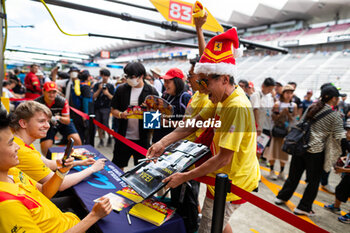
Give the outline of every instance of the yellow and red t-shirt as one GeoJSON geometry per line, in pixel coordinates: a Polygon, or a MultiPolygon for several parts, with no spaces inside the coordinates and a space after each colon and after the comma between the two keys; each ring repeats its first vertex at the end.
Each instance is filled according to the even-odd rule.
{"type": "MultiPolygon", "coordinates": [[[[187,106],[185,114],[184,120],[193,118],[208,104],[209,104],[213,105],[209,99],[207,94],[200,93],[198,90],[191,98],[187,106]]],[[[193,141],[203,133],[205,129],[203,127],[202,129],[198,129],[198,130],[187,137],[186,140],[193,141]]]]}
{"type": "Polygon", "coordinates": [[[19,169],[15,168],[11,168],[7,174],[13,179],[14,183],[0,182],[0,232],[35,233],[45,232],[56,233],[64,232],[79,223],[80,219],[72,213],[63,213],[45,196],[36,188],[36,182],[19,169]]]}
{"type": "MultiPolygon", "coordinates": [[[[234,152],[231,163],[207,175],[214,177],[219,173],[224,173],[228,175],[233,184],[247,191],[252,191],[258,187],[260,176],[259,164],[256,155],[256,130],[254,117],[250,101],[247,98],[243,90],[237,85],[234,92],[222,102],[218,104],[216,108],[205,108],[200,114],[203,119],[214,118],[221,121],[221,127],[214,129],[214,136],[211,148],[213,156],[217,155],[220,151],[220,148],[224,148],[234,152]]],[[[237,201],[242,199],[232,193],[228,193],[226,201],[237,201]]],[[[215,190],[214,186],[208,186],[208,190],[213,197],[215,190]]]]}
{"type": "Polygon", "coordinates": [[[52,172],[50,168],[47,167],[43,161],[42,161],[40,152],[36,150],[33,144],[29,145],[25,144],[19,137],[14,136],[14,142],[20,146],[20,148],[17,155],[19,160],[19,164],[16,167],[27,174],[29,176],[33,179],[38,182],[44,178],[52,172]]]}

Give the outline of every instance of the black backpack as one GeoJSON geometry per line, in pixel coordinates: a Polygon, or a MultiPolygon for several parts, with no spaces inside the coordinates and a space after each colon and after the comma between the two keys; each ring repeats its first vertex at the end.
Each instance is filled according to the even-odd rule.
{"type": "Polygon", "coordinates": [[[180,215],[183,218],[186,230],[187,233],[192,233],[197,232],[199,226],[198,211],[198,204],[199,186],[199,182],[192,180],[171,190],[171,205],[176,208],[176,213],[180,215]]]}
{"type": "Polygon", "coordinates": [[[283,151],[294,156],[303,156],[306,152],[309,147],[308,145],[310,137],[310,130],[311,124],[312,124],[317,121],[329,114],[334,110],[330,109],[320,114],[315,118],[310,120],[304,120],[299,123],[294,127],[292,127],[292,128],[285,138],[284,141],[282,148],[283,151]]]}

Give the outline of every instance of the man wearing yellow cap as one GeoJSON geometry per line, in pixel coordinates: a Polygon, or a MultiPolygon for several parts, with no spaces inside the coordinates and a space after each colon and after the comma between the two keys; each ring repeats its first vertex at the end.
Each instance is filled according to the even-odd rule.
{"type": "MultiPolygon", "coordinates": [[[[210,101],[217,107],[205,108],[195,117],[197,121],[202,121],[211,118],[221,122],[221,126],[214,129],[214,136],[210,148],[213,156],[204,163],[193,170],[182,173],[176,173],[162,181],[168,182],[167,187],[174,188],[186,181],[206,175],[214,177],[219,173],[226,173],[233,184],[249,192],[255,190],[258,186],[260,176],[259,165],[256,156],[256,132],[254,116],[250,102],[241,88],[234,83],[235,71],[235,59],[239,54],[239,44],[236,29],[233,28],[220,35],[214,37],[209,41],[199,62],[195,66],[194,72],[199,75],[198,83],[204,88],[209,97],[210,101]]],[[[148,151],[147,157],[160,156],[164,150],[165,147],[181,139],[194,132],[198,128],[185,129],[177,128],[177,129],[152,146],[148,151]]],[[[207,195],[203,205],[202,214],[203,215],[198,232],[210,232],[211,228],[213,201],[213,197],[215,193],[215,187],[207,185],[207,195]]],[[[224,232],[233,232],[228,222],[234,210],[244,203],[244,200],[232,193],[228,193],[226,200],[224,223],[224,232]]]]}

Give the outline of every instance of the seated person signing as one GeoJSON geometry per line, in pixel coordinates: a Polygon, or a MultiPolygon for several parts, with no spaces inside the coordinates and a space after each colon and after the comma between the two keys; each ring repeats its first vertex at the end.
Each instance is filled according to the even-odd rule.
{"type": "Polygon", "coordinates": [[[96,222],[110,213],[112,208],[108,198],[102,199],[101,202],[95,204],[91,212],[82,221],[74,214],[69,212],[63,213],[49,200],[57,191],[61,185],[64,177],[64,174],[68,172],[73,165],[73,158],[66,159],[65,167],[61,166],[62,161],[59,162],[59,166],[56,172],[45,182],[41,185],[32,179],[23,172],[15,167],[19,162],[17,155],[20,148],[14,141],[14,137],[9,126],[10,120],[5,110],[0,111],[0,148],[2,149],[0,153],[0,232],[37,233],[43,232],[58,233],[58,232],[75,233],[85,232],[96,222]]]}
{"type": "MultiPolygon", "coordinates": [[[[37,139],[44,138],[49,130],[50,126],[49,122],[51,118],[51,111],[46,106],[35,101],[27,101],[20,104],[16,109],[11,120],[11,127],[14,133],[14,142],[20,146],[18,153],[18,157],[19,163],[16,167],[20,169],[28,175],[29,177],[42,184],[49,180],[54,175],[53,171],[57,170],[57,165],[56,161],[49,160],[43,156],[37,151],[32,143],[37,139]]],[[[66,189],[78,183],[90,175],[103,169],[105,164],[105,159],[100,159],[96,161],[93,159],[88,159],[78,162],[74,162],[74,166],[79,165],[84,165],[86,166],[92,164],[92,166],[87,168],[83,171],[68,175],[64,179],[59,189],[61,191],[66,189]]]]}

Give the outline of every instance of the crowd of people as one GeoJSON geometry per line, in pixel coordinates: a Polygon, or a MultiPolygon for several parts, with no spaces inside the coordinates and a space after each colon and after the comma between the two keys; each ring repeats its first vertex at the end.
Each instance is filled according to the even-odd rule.
{"type": "MultiPolygon", "coordinates": [[[[102,199],[85,218],[71,213],[62,213],[60,209],[60,197],[54,198],[55,192],[65,190],[104,168],[104,160],[66,161],[66,167],[59,161],[51,161],[45,157],[57,139],[57,133],[61,133],[62,139],[58,144],[63,144],[72,137],[76,145],[86,144],[88,139],[87,123],[76,110],[89,114],[94,112],[96,120],[137,144],[148,149],[147,157],[152,158],[161,155],[165,147],[181,139],[185,139],[209,145],[213,156],[201,165],[187,172],[174,174],[164,180],[169,188],[176,190],[183,183],[208,174],[226,173],[233,184],[250,192],[258,189],[260,177],[259,161],[270,168],[269,180],[281,179],[285,184],[273,202],[280,205],[290,199],[306,169],[307,185],[302,198],[294,213],[298,215],[314,216],[312,204],[316,197],[320,183],[327,190],[336,194],[335,202],[324,207],[339,215],[341,202],[346,202],[350,194],[350,169],[348,164],[334,166],[335,173],[343,173],[342,180],[335,190],[328,182],[332,162],[350,151],[350,108],[345,96],[331,82],[321,85],[321,97],[312,99],[313,93],[310,89],[301,101],[294,93],[297,86],[296,82],[280,83],[277,78],[267,77],[259,89],[247,80],[236,80],[235,59],[239,49],[236,29],[231,29],[220,35],[213,37],[206,45],[200,29],[206,19],[196,19],[201,58],[190,60],[192,67],[188,72],[174,67],[164,73],[156,66],[148,73],[141,62],[130,62],[124,66],[124,76],[114,83],[110,78],[111,74],[108,69],[101,69],[98,77],[92,77],[88,71],[72,65],[67,73],[53,68],[49,77],[45,77],[37,64],[32,65],[22,82],[17,70],[9,74],[3,90],[11,98],[25,98],[30,99],[19,104],[14,100],[11,119],[5,111],[1,111],[0,142],[2,150],[0,160],[0,203],[0,232],[17,232],[18,226],[29,232],[77,232],[84,232],[94,223],[111,212],[111,206],[108,199],[102,199]],[[142,119],[132,118],[129,110],[131,106],[142,106],[149,95],[161,97],[172,106],[173,114],[169,116],[162,116],[163,122],[176,121],[192,118],[198,121],[213,119],[221,121],[221,128],[175,128],[163,127],[154,130],[144,129],[142,119]],[[282,148],[284,140],[291,128],[306,120],[312,122],[307,151],[304,156],[292,156],[288,177],[284,169],[290,157],[282,148]],[[257,153],[257,136],[270,138],[261,153],[257,153]],[[70,168],[79,165],[92,165],[79,173],[66,175],[70,168]],[[33,146],[33,141],[40,139],[41,153],[33,146]],[[276,173],[275,164],[278,159],[280,171],[276,173]],[[31,198],[18,198],[24,194],[31,198]],[[14,204],[10,200],[20,200],[14,204]]],[[[132,156],[136,166],[144,156],[119,141],[115,140],[112,162],[124,170],[132,156]]],[[[198,232],[210,232],[215,187],[208,185],[198,232]]],[[[228,222],[234,211],[246,201],[230,192],[225,203],[224,232],[233,232],[228,222]]],[[[114,140],[101,129],[97,129],[99,141],[98,147],[110,146],[114,140]]],[[[198,231],[190,217],[184,214],[185,225],[189,233],[198,231]]],[[[341,222],[350,223],[350,213],[338,218],[341,222]]],[[[189,188],[198,198],[198,188],[189,188]]]]}

